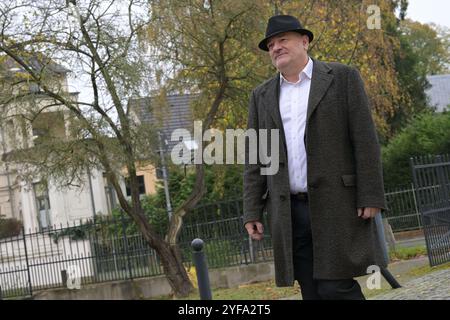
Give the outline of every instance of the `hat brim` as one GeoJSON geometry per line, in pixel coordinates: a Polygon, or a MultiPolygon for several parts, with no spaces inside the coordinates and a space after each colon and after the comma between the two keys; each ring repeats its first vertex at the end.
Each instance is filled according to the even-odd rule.
{"type": "Polygon", "coordinates": [[[262,40],[258,45],[259,48],[264,51],[269,51],[268,47],[267,46],[267,41],[272,37],[279,34],[287,32],[297,32],[303,35],[307,35],[309,39],[309,43],[310,41],[311,43],[314,38],[314,37],[313,33],[309,30],[305,29],[294,29],[292,30],[283,30],[275,32],[271,34],[262,40]]]}

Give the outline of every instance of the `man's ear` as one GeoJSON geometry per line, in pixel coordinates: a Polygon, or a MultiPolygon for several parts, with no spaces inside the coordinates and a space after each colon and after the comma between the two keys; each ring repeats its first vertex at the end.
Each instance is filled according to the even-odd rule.
{"type": "Polygon", "coordinates": [[[309,47],[309,39],[307,35],[304,35],[302,41],[303,46],[306,51],[309,47]]]}

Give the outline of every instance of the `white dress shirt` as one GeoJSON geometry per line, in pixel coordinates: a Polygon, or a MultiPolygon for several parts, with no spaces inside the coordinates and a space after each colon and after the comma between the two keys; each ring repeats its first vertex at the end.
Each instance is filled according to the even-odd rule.
{"type": "Polygon", "coordinates": [[[299,81],[295,83],[290,82],[280,75],[280,112],[283,124],[287,147],[288,159],[288,164],[290,187],[291,193],[307,192],[307,159],[304,138],[307,115],[307,111],[313,67],[313,60],[309,58],[308,62],[304,69],[300,72],[299,81]]]}

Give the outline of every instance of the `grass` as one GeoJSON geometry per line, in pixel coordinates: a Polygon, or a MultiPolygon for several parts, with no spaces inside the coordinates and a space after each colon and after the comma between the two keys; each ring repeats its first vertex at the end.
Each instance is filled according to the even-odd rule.
{"type": "Polygon", "coordinates": [[[443,270],[450,269],[450,262],[438,266],[432,267],[431,267],[428,265],[420,267],[415,268],[409,271],[407,274],[412,277],[419,277],[423,276],[432,272],[443,270]]]}
{"type": "Polygon", "coordinates": [[[427,251],[425,246],[416,246],[412,247],[400,247],[390,251],[390,260],[392,261],[407,260],[416,258],[427,255],[427,251]]]}
{"type": "MultiPolygon", "coordinates": [[[[292,287],[286,287],[280,288],[275,286],[275,282],[273,280],[269,281],[248,284],[244,284],[234,288],[220,288],[212,290],[212,296],[214,300],[274,300],[291,297],[295,295],[299,296],[299,288],[297,284],[292,287]]],[[[198,300],[200,299],[198,291],[197,289],[186,298],[182,300],[198,300]]],[[[172,296],[161,296],[153,298],[154,299],[161,300],[174,299],[172,296]]]]}
{"type": "Polygon", "coordinates": [[[390,287],[384,286],[380,289],[374,290],[370,290],[365,287],[362,287],[362,291],[366,299],[382,294],[392,291],[392,288],[390,287]]]}
{"type": "Polygon", "coordinates": [[[216,290],[212,293],[214,298],[220,300],[275,300],[296,295],[299,295],[299,289],[298,285],[291,287],[286,287],[280,288],[275,286],[275,283],[272,279],[271,281],[249,284],[241,285],[237,288],[222,289],[216,290]]]}

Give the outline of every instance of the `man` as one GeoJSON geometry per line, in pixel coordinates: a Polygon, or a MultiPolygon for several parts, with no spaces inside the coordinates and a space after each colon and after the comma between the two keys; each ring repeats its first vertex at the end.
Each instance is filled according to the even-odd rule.
{"type": "MultiPolygon", "coordinates": [[[[268,52],[273,64],[279,71],[277,76],[260,85],[253,91],[249,107],[248,129],[280,129],[279,149],[270,152],[279,152],[279,171],[273,175],[261,175],[262,163],[252,164],[246,163],[244,177],[244,225],[251,237],[257,241],[263,238],[262,214],[265,208],[268,213],[275,263],[276,286],[292,286],[295,279],[299,282],[303,299],[364,299],[360,286],[353,278],[365,274],[370,265],[386,266],[377,236],[374,218],[385,207],[380,150],[363,83],[356,69],[337,63],[326,63],[310,58],[307,53],[308,47],[314,36],[312,32],[304,28],[295,17],[280,14],[269,19],[265,37],[259,44],[259,48],[268,52]]],[[[247,145],[246,152],[247,160],[250,151],[247,145]]]]}

